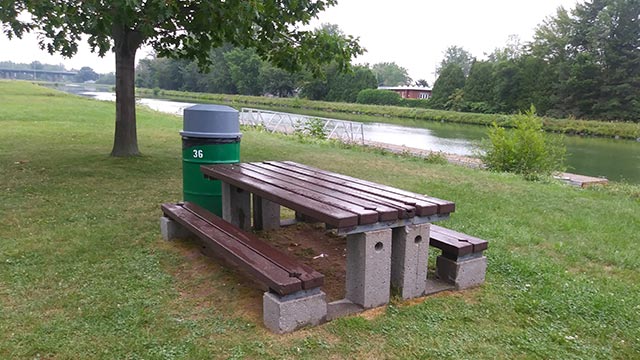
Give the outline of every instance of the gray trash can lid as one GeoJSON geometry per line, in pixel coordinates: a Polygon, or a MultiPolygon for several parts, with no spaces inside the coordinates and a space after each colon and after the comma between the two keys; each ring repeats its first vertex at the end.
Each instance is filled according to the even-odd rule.
{"type": "Polygon", "coordinates": [[[231,107],[222,105],[211,105],[199,104],[184,109],[183,122],[183,129],[180,133],[182,136],[204,138],[237,138],[241,137],[239,125],[239,112],[231,107]]]}

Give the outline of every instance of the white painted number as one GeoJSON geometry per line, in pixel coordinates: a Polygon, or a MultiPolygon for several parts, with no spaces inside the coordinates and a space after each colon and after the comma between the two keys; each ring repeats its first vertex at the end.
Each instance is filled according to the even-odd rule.
{"type": "Polygon", "coordinates": [[[193,157],[196,158],[203,158],[203,150],[199,150],[195,149],[193,151],[193,157]]]}

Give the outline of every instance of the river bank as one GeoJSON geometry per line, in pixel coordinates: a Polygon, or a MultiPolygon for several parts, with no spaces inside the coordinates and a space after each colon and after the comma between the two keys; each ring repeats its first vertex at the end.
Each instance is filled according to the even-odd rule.
{"type": "MultiPolygon", "coordinates": [[[[510,127],[513,123],[513,115],[467,113],[429,109],[400,107],[314,101],[297,98],[274,98],[251,96],[186,92],[165,90],[137,88],[135,93],[139,96],[164,98],[168,100],[224,103],[240,106],[259,106],[269,110],[284,111],[295,111],[304,115],[330,117],[346,120],[364,122],[386,122],[391,118],[458,123],[480,125],[490,125],[494,122],[501,126],[510,127]]],[[[613,122],[590,120],[558,119],[543,117],[543,126],[546,131],[573,135],[606,137],[635,140],[640,141],[640,123],[622,122],[613,122]]]]}
{"type": "MultiPolygon", "coordinates": [[[[414,148],[418,151],[427,150],[437,153],[447,153],[453,162],[467,164],[478,151],[478,144],[486,138],[487,131],[485,126],[470,125],[458,123],[429,121],[403,118],[366,116],[341,113],[323,113],[299,108],[288,110],[292,113],[337,118],[352,117],[365,125],[364,134],[369,141],[389,144],[399,147],[414,148]]],[[[580,136],[565,136],[563,141],[567,147],[567,161],[568,171],[599,178],[604,177],[610,180],[619,182],[640,183],[640,143],[628,140],[616,140],[612,138],[580,136]]],[[[155,110],[182,116],[182,108],[198,103],[208,102],[194,99],[189,102],[180,102],[155,98],[139,98],[138,102],[155,110]]],[[[87,95],[104,100],[115,100],[114,94],[106,92],[85,92],[89,90],[99,90],[90,88],[83,89],[75,86],[70,89],[60,89],[73,93],[87,95]]],[[[247,105],[228,103],[239,110],[247,105]]],[[[260,108],[280,109],[259,105],[260,108]]]]}

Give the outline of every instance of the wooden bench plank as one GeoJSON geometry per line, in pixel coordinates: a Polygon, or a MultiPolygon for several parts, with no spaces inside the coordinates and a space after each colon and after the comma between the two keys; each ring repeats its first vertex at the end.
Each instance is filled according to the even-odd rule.
{"type": "Polygon", "coordinates": [[[289,276],[298,278],[302,283],[302,288],[306,290],[322,286],[324,282],[324,275],[316,271],[311,267],[301,263],[290,256],[274,248],[268,244],[249,233],[245,232],[233,225],[216,216],[205,209],[193,203],[185,202],[182,207],[210,222],[214,224],[221,230],[266,258],[279,267],[288,272],[289,276]]]}
{"type": "MultiPolygon", "coordinates": [[[[269,164],[264,163],[251,163],[251,165],[265,169],[275,173],[281,174],[290,179],[295,179],[309,184],[313,184],[319,187],[327,188],[349,196],[358,198],[368,202],[372,202],[386,208],[390,208],[395,209],[398,213],[396,218],[407,218],[415,216],[415,207],[404,203],[386,198],[370,193],[341,185],[337,183],[324,180],[323,178],[300,172],[296,172],[269,164]]],[[[380,211],[380,207],[375,210],[380,211]]],[[[380,221],[387,221],[385,219],[380,221]]]]}
{"type": "MultiPolygon", "coordinates": [[[[356,205],[365,209],[377,212],[379,216],[378,221],[392,221],[398,219],[398,210],[384,204],[377,203],[338,191],[330,187],[323,186],[320,182],[313,183],[299,178],[295,178],[302,181],[296,181],[295,184],[325,196],[328,196],[356,205]]],[[[239,165],[242,167],[288,183],[293,184],[291,176],[274,171],[267,166],[258,166],[259,163],[244,163],[239,165]]]]}
{"type": "MultiPolygon", "coordinates": [[[[301,164],[289,161],[284,161],[282,162],[268,162],[272,164],[280,164],[291,167],[295,167],[304,169],[327,175],[353,183],[362,185],[385,192],[391,197],[405,196],[407,204],[415,203],[418,208],[423,207],[429,208],[431,204],[435,204],[437,207],[437,214],[447,214],[455,211],[455,203],[445,200],[426,196],[396,188],[340,174],[329,172],[301,164]]],[[[425,214],[429,216],[433,214],[425,214]]]]}
{"type": "Polygon", "coordinates": [[[470,244],[473,248],[472,252],[480,252],[486,250],[488,247],[488,241],[486,240],[471,236],[470,235],[453,230],[436,225],[431,225],[431,231],[434,231],[440,234],[455,238],[459,241],[470,244]]]}
{"type": "Polygon", "coordinates": [[[432,224],[430,228],[430,245],[440,249],[445,253],[452,254],[459,257],[473,253],[482,252],[488,248],[488,241],[467,235],[463,233],[432,224]]]}
{"type": "Polygon", "coordinates": [[[311,199],[256,179],[243,173],[230,170],[234,165],[226,165],[218,164],[213,166],[201,165],[201,171],[208,177],[220,180],[235,186],[248,189],[248,191],[268,200],[278,203],[295,211],[299,211],[319,220],[338,228],[358,226],[358,215],[354,213],[311,199]]]}
{"type": "Polygon", "coordinates": [[[176,221],[193,233],[208,246],[212,247],[218,256],[246,272],[257,281],[272,290],[282,295],[290,294],[302,290],[302,282],[297,277],[291,277],[289,273],[264,257],[222,231],[199,216],[176,204],[163,204],[161,208],[165,215],[176,221]]]}

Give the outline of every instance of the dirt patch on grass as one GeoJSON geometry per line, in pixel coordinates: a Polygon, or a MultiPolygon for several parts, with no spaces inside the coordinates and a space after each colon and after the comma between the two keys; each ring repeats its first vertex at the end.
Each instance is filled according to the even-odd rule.
{"type": "Polygon", "coordinates": [[[218,309],[236,316],[249,318],[253,320],[261,318],[262,314],[262,291],[251,281],[246,277],[222,263],[203,254],[196,242],[188,239],[165,244],[169,249],[178,253],[182,260],[177,266],[171,267],[169,271],[176,281],[175,286],[180,295],[175,307],[180,309],[180,316],[193,320],[209,317],[213,309],[218,309]]]}
{"type": "Polygon", "coordinates": [[[258,234],[264,240],[280,250],[290,255],[321,273],[325,276],[324,285],[322,289],[327,295],[327,300],[332,301],[344,298],[345,292],[346,266],[346,239],[326,232],[322,224],[312,224],[300,223],[295,225],[276,230],[262,232],[258,234]]]}

